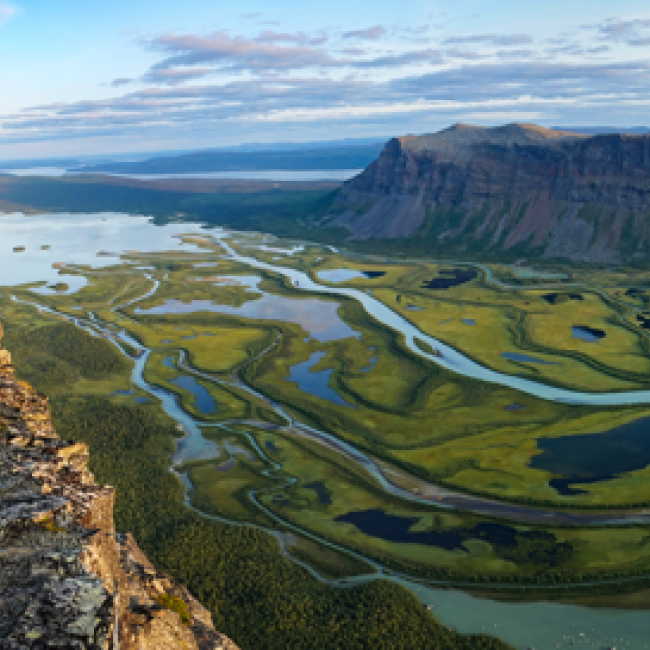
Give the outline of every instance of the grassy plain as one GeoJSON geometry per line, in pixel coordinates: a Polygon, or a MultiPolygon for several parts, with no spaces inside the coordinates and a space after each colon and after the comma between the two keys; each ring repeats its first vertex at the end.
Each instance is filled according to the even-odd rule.
{"type": "MultiPolygon", "coordinates": [[[[186,303],[194,299],[235,307],[261,299],[262,292],[297,300],[314,298],[272,273],[253,272],[263,278],[255,291],[235,282],[219,282],[221,275],[250,278],[252,270],[205,247],[198,268],[190,255],[137,256],[108,271],[83,270],[91,283],[76,294],[38,296],[38,300],[74,318],[92,312],[105,322],[126,330],[152,350],[144,373],[148,381],[176,393],[183,408],[199,419],[215,422],[273,418],[268,403],[239,389],[188,372],[176,364],[182,349],[190,366],[228,381],[235,368],[247,382],[302,421],[317,426],[359,447],[402,476],[405,484],[426,480],[506,499],[562,505],[613,506],[650,500],[650,471],[646,468],[584,487],[584,494],[561,496],[549,484],[552,473],[528,467],[539,450],[537,439],[600,432],[650,414],[646,407],[598,409],[551,402],[453,374],[407,350],[400,337],[374,320],[353,300],[319,294],[318,301],[336,301],[338,317],[357,335],[320,341],[287,316],[287,320],[253,319],[207,311],[161,315],[138,312],[171,300],[186,303]],[[309,372],[329,372],[328,385],[345,399],[347,406],[333,403],[288,381],[292,367],[319,351],[326,354],[309,372]],[[212,415],[201,412],[191,391],[173,383],[181,375],[191,376],[218,408],[212,415]],[[134,264],[155,267],[150,273],[162,283],[156,294],[115,312],[111,309],[144,294],[154,286],[134,264]]],[[[576,572],[593,575],[640,571],[648,562],[645,528],[596,530],[546,529],[551,538],[537,540],[546,551],[533,562],[526,535],[540,529],[503,523],[515,537],[514,547],[471,532],[487,519],[444,511],[386,496],[376,481],[337,453],[286,433],[249,429],[269,458],[283,466],[270,477],[261,473],[272,466],[259,460],[244,436],[207,426],[204,433],[224,446],[226,437],[249,449],[185,467],[194,485],[193,504],[206,512],[240,522],[270,524],[272,518],[249,499],[251,490],[263,505],[285,521],[404,570],[437,577],[452,576],[522,579],[541,574],[561,578],[576,572]],[[381,540],[335,518],[363,509],[413,519],[411,531],[453,533],[463,537],[459,548],[381,540]],[[333,503],[324,503],[313,484],[323,484],[333,503]],[[561,563],[553,564],[554,549],[560,549],[561,563]]],[[[343,284],[368,291],[426,331],[485,364],[505,372],[523,372],[541,381],[594,390],[628,390],[647,386],[648,362],[642,330],[620,320],[627,312],[622,298],[608,299],[583,289],[581,299],[547,300],[547,289],[504,289],[488,284],[483,276],[449,289],[426,289],[423,282],[448,276],[445,266],[352,260],[319,248],[308,248],[278,262],[302,270],[353,268],[386,273],[383,277],[354,279],[343,284]],[[606,329],[607,337],[592,345],[570,337],[571,323],[606,329]],[[515,363],[500,356],[504,350],[537,356],[550,364],[515,363]]],[[[295,555],[326,566],[329,576],[359,569],[358,561],[334,551],[329,560],[322,559],[322,546],[303,537],[295,543],[295,555]]],[[[129,388],[129,380],[77,378],[68,392],[87,395],[129,388]]],[[[14,304],[14,319],[24,318],[32,329],[51,321],[14,304]]],[[[128,405],[135,396],[114,396],[115,403],[128,405]]],[[[255,255],[272,260],[277,254],[269,250],[255,255]]]]}

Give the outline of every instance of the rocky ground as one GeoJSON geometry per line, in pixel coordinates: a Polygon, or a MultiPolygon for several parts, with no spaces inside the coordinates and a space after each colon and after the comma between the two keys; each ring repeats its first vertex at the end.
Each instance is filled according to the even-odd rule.
{"type": "Polygon", "coordinates": [[[87,468],[88,448],[84,444],[62,441],[52,426],[47,398],[16,378],[9,353],[0,348],[0,648],[14,649],[35,648],[150,650],[181,648],[185,650],[237,650],[237,645],[213,629],[210,613],[181,585],[155,569],[140,550],[132,536],[115,532],[113,519],[114,489],[97,485],[87,468]]]}

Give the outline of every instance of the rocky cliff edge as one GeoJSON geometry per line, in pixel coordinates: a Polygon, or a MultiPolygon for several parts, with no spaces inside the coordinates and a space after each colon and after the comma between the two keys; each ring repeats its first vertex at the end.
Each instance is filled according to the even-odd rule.
{"type": "Polygon", "coordinates": [[[556,131],[529,124],[511,124],[491,129],[459,124],[438,133],[390,139],[379,158],[341,188],[323,224],[348,228],[351,240],[413,238],[425,240],[434,252],[469,251],[499,255],[505,253],[559,257],[597,262],[620,262],[636,257],[650,259],[650,135],[605,134],[596,136],[556,131]]]}
{"type": "Polygon", "coordinates": [[[154,568],[128,533],[116,533],[113,520],[114,488],[97,485],[87,468],[88,450],[85,444],[61,441],[53,427],[47,398],[15,378],[9,352],[0,347],[0,649],[48,648],[122,650],[238,650],[234,643],[214,629],[210,614],[184,587],[154,568]]]}

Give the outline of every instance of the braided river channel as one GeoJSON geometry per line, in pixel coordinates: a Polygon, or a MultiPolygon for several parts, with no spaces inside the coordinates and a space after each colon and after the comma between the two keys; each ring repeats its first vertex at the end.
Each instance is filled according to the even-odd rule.
{"type": "MultiPolygon", "coordinates": [[[[263,262],[251,255],[239,254],[226,240],[246,234],[204,229],[198,224],[172,224],[156,227],[148,218],[117,214],[24,216],[17,214],[0,216],[0,286],[9,287],[32,283],[66,281],[52,266],[53,262],[106,268],[121,263],[119,254],[136,249],[142,254],[180,251],[206,254],[206,250],[180,242],[179,234],[198,234],[215,239],[231,259],[253,268],[280,274],[301,291],[344,296],[358,301],[373,318],[403,335],[408,347],[415,353],[460,374],[503,385],[546,399],[578,404],[601,405],[640,404],[650,403],[650,391],[603,393],[575,392],[492,371],[424,333],[378,300],[360,290],[318,284],[306,274],[287,267],[263,262]],[[427,354],[417,345],[417,339],[436,349],[438,355],[427,354]],[[13,253],[15,247],[24,247],[24,252],[13,253]]],[[[442,589],[444,583],[427,582],[386,570],[379,564],[283,521],[260,503],[252,489],[248,497],[286,530],[290,529],[343,552],[350,553],[368,563],[368,575],[330,581],[296,558],[292,558],[286,532],[264,529],[277,538],[282,552],[331,587],[344,588],[369,580],[385,579],[397,582],[415,593],[425,605],[432,608],[438,620],[463,632],[489,632],[520,648],[552,649],[556,648],[650,648],[650,618],[645,610],[605,609],[546,602],[499,602],[470,595],[460,590],[471,584],[453,584],[454,589],[442,589]]],[[[108,325],[91,315],[81,318],[66,318],[92,334],[106,336],[126,355],[123,344],[142,350],[132,372],[132,383],[153,397],[186,433],[178,442],[172,468],[186,488],[186,504],[190,507],[192,487],[188,477],[174,469],[188,460],[216,458],[224,452],[215,442],[204,439],[200,427],[205,425],[185,411],[174,394],[145,382],[144,369],[151,351],[112,324],[108,325]]],[[[471,496],[434,486],[436,507],[450,507],[522,520],[587,525],[650,523],[650,510],[625,513],[568,513],[524,507],[471,496]]],[[[288,428],[321,443],[357,462],[361,471],[370,472],[388,492],[409,500],[426,501],[427,497],[405,491],[391,483],[369,457],[352,446],[332,436],[293,420],[279,405],[259,394],[233,374],[230,382],[262,399],[287,421],[288,428]]],[[[189,368],[181,351],[173,361],[184,375],[225,382],[189,368]]],[[[152,280],[152,290],[127,304],[113,305],[114,309],[135,303],[156,292],[161,282],[152,280]]],[[[248,441],[256,454],[273,465],[251,436],[248,441]]],[[[44,311],[52,311],[40,304],[37,292],[29,302],[44,311]]],[[[84,286],[78,279],[68,291],[73,292],[84,286]]],[[[270,476],[282,468],[276,464],[268,472],[270,476]]],[[[214,424],[228,431],[229,422],[214,424]]],[[[257,426],[272,426],[267,423],[249,422],[257,426]]],[[[544,587],[539,586],[539,598],[543,599],[544,587]]]]}

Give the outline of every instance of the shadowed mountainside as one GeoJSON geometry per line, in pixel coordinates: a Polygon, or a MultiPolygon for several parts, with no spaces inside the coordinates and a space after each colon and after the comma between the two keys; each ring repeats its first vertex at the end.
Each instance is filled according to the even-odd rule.
{"type": "Polygon", "coordinates": [[[342,187],[322,225],[346,227],[352,240],[418,238],[421,250],[433,253],[472,252],[486,256],[533,256],[556,257],[593,262],[618,262],[633,257],[644,258],[650,255],[650,135],[609,134],[596,136],[552,130],[527,123],[485,128],[459,124],[435,134],[394,138],[387,143],[378,159],[342,187]]]}

